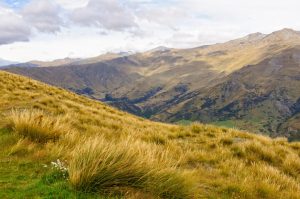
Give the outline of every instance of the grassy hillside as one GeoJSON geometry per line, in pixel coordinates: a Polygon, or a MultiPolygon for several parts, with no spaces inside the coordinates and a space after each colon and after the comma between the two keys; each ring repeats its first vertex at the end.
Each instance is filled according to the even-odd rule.
{"type": "Polygon", "coordinates": [[[0,198],[49,198],[54,196],[60,198],[97,198],[101,197],[142,198],[293,198],[299,198],[300,192],[300,143],[289,143],[283,138],[273,139],[231,129],[221,128],[207,125],[195,124],[188,126],[179,126],[152,122],[116,110],[103,104],[74,94],[59,88],[51,87],[33,80],[4,72],[0,72],[0,119],[1,123],[0,140],[0,198]]]}
{"type": "Polygon", "coordinates": [[[298,90],[299,58],[300,32],[284,29],[267,35],[259,33],[252,34],[242,38],[219,44],[190,49],[168,49],[164,48],[126,56],[121,56],[109,54],[68,64],[64,64],[57,67],[49,67],[9,68],[8,71],[27,76],[47,83],[65,88],[79,94],[104,101],[122,110],[144,117],[162,121],[175,122],[182,120],[200,121],[208,123],[233,121],[238,128],[268,134],[275,136],[282,135],[293,139],[297,139],[300,129],[296,128],[299,121],[295,116],[299,111],[297,103],[300,96],[298,90]],[[253,81],[254,76],[257,81],[253,81]]]}

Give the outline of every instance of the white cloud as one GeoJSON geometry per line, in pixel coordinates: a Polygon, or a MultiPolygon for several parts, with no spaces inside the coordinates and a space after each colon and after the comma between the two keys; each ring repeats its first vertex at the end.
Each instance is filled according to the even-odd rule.
{"type": "Polygon", "coordinates": [[[90,0],[88,4],[84,7],[75,9],[71,15],[71,19],[76,23],[86,26],[92,26],[90,25],[98,26],[102,28],[110,30],[121,31],[132,28],[137,27],[134,16],[126,7],[117,0],[90,0]]]}
{"type": "Polygon", "coordinates": [[[30,29],[28,25],[22,18],[22,17],[13,12],[12,10],[3,6],[0,6],[0,45],[3,44],[7,44],[12,43],[18,41],[28,41],[31,33],[30,29]]]}
{"type": "Polygon", "coordinates": [[[191,46],[195,46],[199,44],[198,40],[197,39],[197,35],[195,34],[183,32],[176,32],[178,33],[174,33],[170,38],[169,37],[166,41],[167,46],[171,46],[177,48],[187,48],[191,46]]]}
{"type": "Polygon", "coordinates": [[[126,33],[113,31],[105,35],[100,35],[97,31],[98,27],[90,28],[77,27],[70,29],[62,28],[62,30],[56,34],[40,34],[33,40],[29,42],[19,42],[9,45],[0,45],[0,55],[8,60],[12,60],[22,62],[22,61],[39,60],[51,60],[59,58],[72,57],[91,57],[108,52],[140,51],[145,49],[145,46],[153,48],[157,46],[158,43],[147,45],[153,41],[153,38],[134,38],[131,33],[126,33]]]}
{"type": "Polygon", "coordinates": [[[83,7],[87,5],[89,1],[90,0],[56,0],[54,1],[65,9],[71,10],[74,9],[81,7],[83,7]]]}
{"type": "MultiPolygon", "coordinates": [[[[281,1],[263,0],[265,1],[257,0],[203,0],[179,0],[177,6],[182,9],[187,10],[200,20],[202,18],[207,28],[219,30],[218,25],[230,27],[237,27],[239,28],[234,30],[242,34],[254,32],[269,32],[277,30],[281,28],[290,27],[296,29],[300,29],[300,25],[295,19],[300,17],[299,9],[300,3],[298,0],[289,0],[281,1]]],[[[219,35],[223,35],[222,31],[219,35]]]]}
{"type": "Polygon", "coordinates": [[[21,14],[26,21],[33,27],[37,29],[38,31],[43,32],[48,32],[53,33],[59,31],[63,23],[63,21],[61,17],[60,16],[60,12],[61,10],[59,6],[51,1],[52,0],[32,0],[29,4],[25,5],[26,6],[22,9],[21,14]]]}
{"type": "Polygon", "coordinates": [[[221,42],[243,36],[250,33],[257,32],[269,33],[286,27],[300,30],[300,24],[297,20],[300,16],[299,8],[300,4],[299,0],[272,1],[267,0],[163,0],[30,0],[30,4],[17,8],[0,10],[0,53],[1,57],[20,61],[31,59],[46,59],[61,58],[70,54],[79,57],[93,56],[101,52],[135,50],[141,51],[163,45],[170,47],[184,48],[221,42]],[[1,44],[19,41],[27,41],[31,42],[6,45],[1,44]],[[82,51],[82,46],[87,50],[82,51]],[[47,34],[53,32],[57,34],[47,34]]]}
{"type": "Polygon", "coordinates": [[[143,6],[143,8],[139,9],[136,13],[139,18],[143,18],[151,22],[157,23],[163,25],[172,29],[176,29],[176,27],[180,27],[184,21],[188,18],[188,15],[186,11],[179,9],[175,7],[171,7],[171,5],[167,10],[165,7],[161,7],[143,6]]]}

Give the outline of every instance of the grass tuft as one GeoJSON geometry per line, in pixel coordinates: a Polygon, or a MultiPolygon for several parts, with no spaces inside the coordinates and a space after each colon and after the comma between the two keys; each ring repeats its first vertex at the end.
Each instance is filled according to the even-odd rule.
{"type": "Polygon", "coordinates": [[[69,174],[71,184],[78,190],[88,192],[110,192],[116,188],[121,189],[127,187],[137,189],[165,198],[191,198],[193,193],[193,184],[188,182],[183,176],[176,171],[175,167],[170,167],[170,163],[165,161],[166,154],[159,152],[152,147],[151,151],[143,142],[137,142],[123,141],[113,145],[102,138],[97,137],[83,142],[86,144],[74,149],[71,160],[69,164],[69,174]]]}
{"type": "Polygon", "coordinates": [[[23,138],[27,138],[35,142],[44,143],[51,141],[57,141],[62,134],[70,131],[70,128],[61,121],[61,118],[48,115],[44,112],[39,110],[25,110],[19,111],[13,110],[8,117],[7,121],[7,125],[8,129],[12,130],[23,138]]]}

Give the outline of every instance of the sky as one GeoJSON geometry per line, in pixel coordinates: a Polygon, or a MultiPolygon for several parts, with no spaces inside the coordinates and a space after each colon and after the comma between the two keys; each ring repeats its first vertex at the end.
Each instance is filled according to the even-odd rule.
{"type": "Polygon", "coordinates": [[[110,52],[140,52],[152,49],[159,46],[164,46],[174,48],[188,48],[223,42],[257,32],[268,33],[285,28],[300,30],[300,14],[299,10],[300,0],[193,0],[0,0],[0,58],[13,61],[24,62],[32,60],[41,60],[46,61],[68,57],[75,58],[82,58],[91,57],[110,52]]]}

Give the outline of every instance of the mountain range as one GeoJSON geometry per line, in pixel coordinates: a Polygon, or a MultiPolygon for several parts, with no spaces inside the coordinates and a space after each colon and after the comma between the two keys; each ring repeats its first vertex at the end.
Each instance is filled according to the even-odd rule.
{"type": "Polygon", "coordinates": [[[138,199],[142,198],[181,199],[216,198],[237,198],[250,199],[257,198],[272,199],[277,198],[298,199],[300,194],[299,171],[300,159],[299,154],[300,142],[290,142],[285,138],[272,139],[267,136],[258,135],[237,130],[195,123],[190,125],[178,125],[155,122],[118,110],[103,103],[74,93],[61,88],[54,87],[32,79],[0,70],[0,198],[102,198],[122,198],[138,199]]]}
{"type": "Polygon", "coordinates": [[[29,63],[13,65],[3,70],[23,75],[57,86],[63,87],[79,94],[85,95],[91,98],[103,101],[128,112],[158,121],[187,123],[194,121],[217,124],[267,134],[273,136],[285,136],[292,140],[299,139],[300,125],[300,33],[290,29],[284,29],[270,34],[254,33],[241,38],[224,43],[199,47],[190,49],[174,49],[162,47],[142,53],[130,54],[109,54],[87,59],[72,59],[58,60],[51,62],[30,62],[31,67],[27,67],[29,63]]]}

